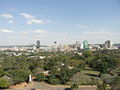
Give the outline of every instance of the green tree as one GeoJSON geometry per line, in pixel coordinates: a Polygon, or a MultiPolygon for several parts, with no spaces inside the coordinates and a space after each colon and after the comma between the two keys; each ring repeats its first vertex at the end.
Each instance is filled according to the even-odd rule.
{"type": "Polygon", "coordinates": [[[29,70],[21,69],[20,70],[10,71],[9,72],[11,75],[13,79],[13,83],[16,84],[21,82],[25,82],[28,81],[28,77],[31,73],[29,70]]]}
{"type": "Polygon", "coordinates": [[[111,82],[111,84],[112,90],[119,90],[120,88],[120,76],[116,76],[116,78],[115,76],[111,82]]]}
{"type": "Polygon", "coordinates": [[[0,77],[1,77],[7,74],[4,70],[0,69],[0,77]]]}
{"type": "Polygon", "coordinates": [[[61,84],[66,84],[68,80],[69,82],[70,78],[75,74],[74,70],[75,71],[74,69],[69,69],[69,68],[65,66],[63,67],[62,68],[60,72],[60,78],[61,84]]]}
{"type": "Polygon", "coordinates": [[[86,50],[83,54],[84,56],[88,58],[88,57],[92,57],[93,56],[93,52],[89,50],[87,52],[86,50]]]}
{"type": "Polygon", "coordinates": [[[54,75],[51,74],[49,77],[48,81],[49,83],[54,85],[59,84],[60,84],[60,80],[54,75]]]}

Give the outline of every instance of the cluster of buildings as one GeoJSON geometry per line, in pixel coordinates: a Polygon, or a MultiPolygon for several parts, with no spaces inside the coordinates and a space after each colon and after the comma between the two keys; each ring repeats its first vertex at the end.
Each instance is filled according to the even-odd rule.
{"type": "Polygon", "coordinates": [[[92,50],[93,51],[103,49],[110,49],[108,50],[116,49],[120,49],[120,45],[116,46],[113,44],[112,43],[110,40],[105,41],[105,43],[103,44],[88,44],[90,43],[86,40],[84,40],[81,44],[80,41],[76,41],[74,44],[66,45],[60,45],[62,44],[57,45],[57,41],[56,43],[55,41],[53,46],[47,46],[41,45],[40,40],[37,40],[35,45],[26,45],[12,46],[2,46],[0,47],[0,51],[6,51],[6,50],[10,51],[8,50],[13,51],[26,51],[30,52],[39,51],[73,51],[88,50],[92,50]]]}
{"type": "MultiPolygon", "coordinates": [[[[94,51],[99,50],[107,49],[111,50],[116,49],[120,49],[120,45],[118,46],[116,46],[113,44],[112,43],[110,40],[105,41],[105,43],[103,44],[88,44],[90,43],[86,40],[85,40],[81,43],[78,41],[75,42],[77,43],[70,45],[64,45],[62,48],[60,47],[61,50],[78,50],[76,51],[85,50],[90,50],[94,51]]],[[[58,47],[59,47],[59,46],[58,45],[58,47]]]]}

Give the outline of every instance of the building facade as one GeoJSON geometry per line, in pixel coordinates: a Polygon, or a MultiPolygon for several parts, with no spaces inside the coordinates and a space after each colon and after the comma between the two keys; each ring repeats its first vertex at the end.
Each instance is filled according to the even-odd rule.
{"type": "Polygon", "coordinates": [[[36,43],[36,47],[39,48],[40,48],[40,40],[37,40],[36,43]]]}
{"type": "Polygon", "coordinates": [[[107,49],[112,48],[112,44],[110,40],[106,40],[108,41],[105,41],[105,49],[107,49]]]}
{"type": "Polygon", "coordinates": [[[88,49],[89,49],[88,41],[86,40],[84,41],[83,42],[83,49],[87,50],[88,49]]]}

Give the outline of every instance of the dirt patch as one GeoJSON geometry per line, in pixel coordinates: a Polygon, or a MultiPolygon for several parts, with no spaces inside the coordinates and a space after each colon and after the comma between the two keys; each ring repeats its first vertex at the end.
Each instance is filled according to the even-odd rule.
{"type": "Polygon", "coordinates": [[[30,86],[31,85],[25,82],[23,82],[23,83],[10,86],[10,88],[14,88],[14,89],[18,88],[22,88],[30,86]]]}

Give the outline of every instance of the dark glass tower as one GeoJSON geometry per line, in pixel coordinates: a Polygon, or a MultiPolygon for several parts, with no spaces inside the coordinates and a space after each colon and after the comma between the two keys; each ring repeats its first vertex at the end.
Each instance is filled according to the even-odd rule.
{"type": "Polygon", "coordinates": [[[36,47],[39,48],[40,48],[40,40],[37,40],[36,43],[36,47]]]}

